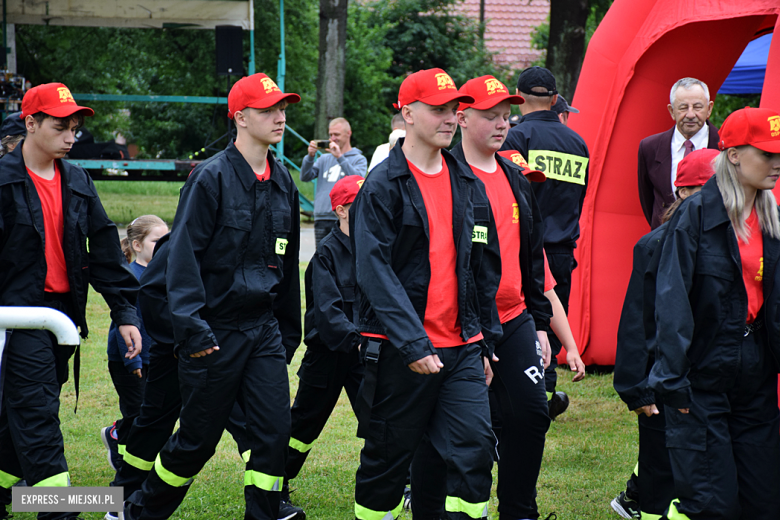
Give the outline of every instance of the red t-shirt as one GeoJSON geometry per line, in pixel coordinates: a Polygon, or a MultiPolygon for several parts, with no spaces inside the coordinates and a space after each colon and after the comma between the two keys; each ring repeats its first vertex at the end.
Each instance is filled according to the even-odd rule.
{"type": "Polygon", "coordinates": [[[546,252],[543,251],[544,261],[545,280],[544,287],[544,292],[547,292],[553,289],[557,284],[557,283],[549,268],[549,264],[546,256],[546,252]]]}
{"type": "Polygon", "coordinates": [[[738,238],[738,243],[742,266],[742,273],[748,299],[748,313],[746,322],[751,323],[755,320],[763,304],[763,239],[755,207],[745,223],[751,234],[747,244],[738,238]]]}
{"type": "Polygon", "coordinates": [[[55,162],[54,166],[55,174],[53,180],[47,180],[27,169],[28,173],[33,181],[42,206],[44,226],[45,255],[47,267],[47,272],[45,280],[45,291],[53,293],[68,293],[70,289],[63,249],[64,221],[62,203],[61,176],[55,162]]]}
{"type": "MultiPolygon", "coordinates": [[[[431,270],[431,276],[428,288],[426,308],[423,325],[434,348],[442,348],[458,346],[466,343],[461,336],[461,326],[459,320],[458,295],[458,283],[456,271],[457,254],[453,235],[451,182],[447,165],[442,156],[442,168],[437,174],[426,174],[407,161],[410,169],[421,191],[428,218],[429,230],[429,259],[431,270]]],[[[467,342],[479,341],[484,336],[480,333],[467,342]]]]}
{"type": "Polygon", "coordinates": [[[268,180],[270,177],[270,169],[268,159],[266,158],[265,168],[263,173],[261,174],[254,172],[258,180],[258,181],[262,182],[268,180]]]}

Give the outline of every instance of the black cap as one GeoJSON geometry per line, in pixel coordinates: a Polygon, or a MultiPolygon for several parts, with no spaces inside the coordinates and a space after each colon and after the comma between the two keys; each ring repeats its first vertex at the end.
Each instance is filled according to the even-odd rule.
{"type": "Polygon", "coordinates": [[[520,114],[515,114],[510,116],[508,120],[511,128],[517,125],[522,117],[520,114]]]}
{"type": "Polygon", "coordinates": [[[556,103],[552,106],[551,110],[557,113],[557,114],[561,114],[565,112],[577,113],[581,112],[575,108],[570,106],[565,98],[559,94],[556,103]]]}
{"type": "Polygon", "coordinates": [[[21,112],[16,112],[7,116],[0,127],[0,139],[9,136],[26,135],[26,131],[25,120],[21,118],[21,112]]]}
{"type": "Polygon", "coordinates": [[[517,89],[524,94],[528,94],[540,97],[546,97],[556,95],[557,91],[555,78],[551,72],[547,69],[539,66],[535,66],[526,69],[520,74],[517,85],[517,89]],[[547,90],[547,92],[535,92],[531,89],[535,87],[541,87],[547,90]]]}

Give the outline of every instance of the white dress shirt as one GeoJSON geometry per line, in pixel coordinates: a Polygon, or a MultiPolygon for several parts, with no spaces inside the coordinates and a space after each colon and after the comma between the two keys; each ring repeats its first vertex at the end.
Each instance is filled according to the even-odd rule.
{"type": "MultiPolygon", "coordinates": [[[[671,155],[672,159],[671,180],[672,192],[675,193],[674,183],[676,179],[678,163],[684,158],[685,150],[684,144],[686,139],[675,125],[675,129],[671,143],[671,155]]],[[[709,130],[708,125],[706,121],[702,128],[690,139],[694,147],[694,151],[707,148],[709,137],[709,130]]]]}

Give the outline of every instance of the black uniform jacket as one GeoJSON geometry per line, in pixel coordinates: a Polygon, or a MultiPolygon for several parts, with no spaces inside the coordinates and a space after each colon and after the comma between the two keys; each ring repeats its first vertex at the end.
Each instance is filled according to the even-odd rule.
{"type": "Polygon", "coordinates": [[[356,284],[350,239],[341,230],[337,221],[329,234],[321,241],[306,270],[305,276],[306,308],[304,319],[304,341],[309,348],[318,349],[326,349],[347,354],[359,344],[361,337],[357,329],[356,307],[354,305],[356,284]]]}
{"type": "Polygon", "coordinates": [[[167,265],[170,242],[170,232],[159,239],[155,246],[153,257],[142,274],[140,279],[141,287],[138,297],[144,324],[147,332],[156,344],[174,345],[174,341],[170,310],[167,299],[166,280],[167,265]]]}
{"type": "Polygon", "coordinates": [[[299,344],[301,339],[299,259],[300,228],[298,191],[288,171],[268,152],[270,179],[261,183],[236,146],[232,145],[196,167],[182,189],[171,235],[166,282],[176,348],[180,355],[198,352],[217,344],[211,329],[245,330],[261,325],[266,318],[265,313],[272,310],[279,323],[283,343],[289,355],[299,344]]]}
{"type": "Polygon", "coordinates": [[[656,271],[647,271],[651,263],[657,268],[657,261],[653,262],[653,257],[660,254],[660,245],[668,225],[664,224],[640,238],[633,250],[633,268],[625,297],[618,329],[618,336],[613,386],[631,411],[657,402],[654,392],[648,388],[648,375],[655,359],[654,347],[656,330],[655,323],[655,307],[656,271]]]}
{"type": "MultiPolygon", "coordinates": [[[[70,317],[79,328],[82,337],[87,337],[88,331],[85,314],[89,283],[104,297],[111,310],[111,319],[119,325],[140,325],[136,312],[135,305],[139,284],[129,267],[120,245],[116,226],[107,216],[91,179],[85,170],[66,161],[57,160],[57,164],[61,177],[64,230],[62,247],[65,259],[74,315],[70,317]]],[[[0,306],[40,306],[44,300],[45,282],[47,267],[45,253],[44,218],[40,199],[34,184],[26,169],[22,153],[23,143],[0,161],[0,306]]]]}
{"type": "Polygon", "coordinates": [[[562,123],[554,112],[548,110],[532,112],[522,117],[517,125],[510,130],[501,150],[517,150],[522,154],[531,168],[544,172],[547,177],[545,183],[532,183],[532,188],[543,216],[545,228],[545,243],[549,250],[552,244],[568,248],[574,248],[580,235],[579,221],[588,182],[589,154],[587,146],[581,136],[562,123]]]}
{"type": "MultiPolygon", "coordinates": [[[[552,307],[550,302],[544,295],[544,283],[545,277],[543,248],[544,244],[544,227],[540,210],[531,189],[531,184],[522,173],[521,169],[513,162],[496,154],[496,160],[507,177],[514,196],[517,202],[520,216],[520,256],[519,261],[523,283],[523,292],[527,308],[533,317],[537,330],[547,330],[552,313],[552,307]]],[[[458,160],[467,165],[461,142],[451,150],[452,155],[458,160]]]]}
{"type": "MultiPolygon", "coordinates": [[[[399,140],[387,159],[374,169],[363,185],[350,209],[350,232],[356,268],[359,331],[386,335],[407,364],[436,353],[423,326],[431,271],[429,256],[429,229],[428,218],[421,191],[409,168],[402,150],[403,140],[399,140]]],[[[501,270],[500,255],[496,229],[484,185],[471,170],[446,151],[442,150],[449,172],[452,186],[453,234],[457,254],[456,271],[458,290],[459,321],[464,342],[482,332],[490,352],[502,333],[495,301],[501,270]]]]}
{"type": "MultiPolygon", "coordinates": [[[[677,408],[689,408],[691,403],[691,387],[714,392],[723,392],[731,387],[736,376],[735,369],[739,364],[747,314],[747,294],[743,280],[738,243],[718,188],[716,178],[712,176],[700,192],[686,199],[669,222],[658,260],[656,292],[656,360],[649,376],[649,387],[659,394],[665,404],[677,408]]],[[[780,248],[780,241],[764,235],[763,278],[764,308],[777,309],[778,297],[774,284],[780,248]]],[[[773,334],[769,346],[777,360],[780,344],[776,341],[776,324],[770,324],[773,334]]],[[[762,328],[757,334],[767,334],[767,328],[762,328]]]]}

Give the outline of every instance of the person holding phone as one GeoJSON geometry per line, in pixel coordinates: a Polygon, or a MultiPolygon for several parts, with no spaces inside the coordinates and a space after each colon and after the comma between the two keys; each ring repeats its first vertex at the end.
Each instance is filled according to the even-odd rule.
{"type": "Polygon", "coordinates": [[[351,175],[358,175],[365,177],[367,169],[367,161],[360,150],[351,146],[351,139],[352,131],[349,123],[345,118],[339,117],[330,121],[328,130],[329,140],[312,140],[309,144],[308,153],[304,158],[301,167],[300,180],[306,182],[317,180],[315,191],[314,211],[315,229],[315,244],[318,248],[320,241],[329,233],[338,220],[331,208],[330,192],[332,188],[341,178],[351,175]],[[315,159],[318,150],[328,152],[315,159]]]}

